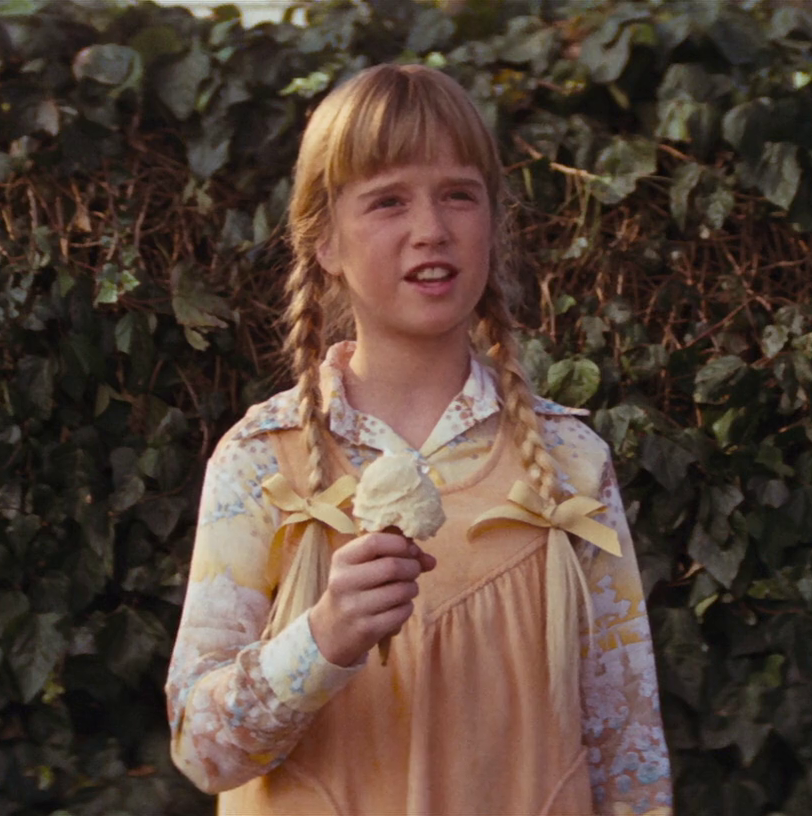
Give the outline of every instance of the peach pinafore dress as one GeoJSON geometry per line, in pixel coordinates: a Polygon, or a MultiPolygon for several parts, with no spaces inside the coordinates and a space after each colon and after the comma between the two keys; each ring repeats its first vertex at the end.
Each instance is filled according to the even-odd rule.
{"type": "MultiPolygon", "coordinates": [[[[480,469],[463,481],[440,487],[447,521],[436,537],[420,545],[437,557],[437,569],[420,576],[414,614],[393,641],[388,665],[381,666],[374,649],[365,668],[322,709],[298,745],[277,769],[219,797],[220,816],[474,816],[587,816],[593,812],[577,693],[569,709],[554,716],[551,706],[544,638],[546,530],[507,523],[469,541],[467,531],[474,517],[503,501],[511,484],[525,475],[516,449],[504,424],[480,469]]],[[[307,469],[300,429],[275,432],[280,472],[302,493],[307,469]]],[[[356,472],[333,442],[331,449],[332,478],[356,472]]],[[[332,546],[340,546],[348,537],[330,533],[332,546]]]]}

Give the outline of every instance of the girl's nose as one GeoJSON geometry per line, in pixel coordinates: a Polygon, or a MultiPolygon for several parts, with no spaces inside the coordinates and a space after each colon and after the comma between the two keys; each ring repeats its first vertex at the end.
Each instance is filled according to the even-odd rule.
{"type": "Polygon", "coordinates": [[[448,229],[439,204],[433,201],[425,201],[416,205],[413,211],[414,215],[412,227],[412,238],[415,245],[437,245],[445,243],[449,238],[448,229]]]}

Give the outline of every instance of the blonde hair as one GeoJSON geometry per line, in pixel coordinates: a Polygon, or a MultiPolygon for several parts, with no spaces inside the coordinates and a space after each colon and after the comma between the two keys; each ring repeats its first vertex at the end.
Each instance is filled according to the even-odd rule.
{"type": "Polygon", "coordinates": [[[315,253],[330,224],[332,205],[345,184],[412,161],[434,161],[443,137],[449,138],[459,163],[476,167],[483,176],[495,218],[488,285],[477,307],[478,322],[474,336],[496,366],[505,412],[516,429],[516,439],[529,480],[545,500],[552,501],[556,483],[556,468],[539,435],[532,394],[519,362],[505,290],[504,245],[503,171],[494,139],[465,91],[450,77],[426,66],[382,64],[365,70],[331,92],[314,111],[304,133],[297,162],[290,210],[289,229],[295,261],[288,283],[290,330],[286,346],[300,390],[300,419],[306,435],[309,460],[309,488],[313,493],[326,487],[327,476],[325,439],[327,432],[321,406],[318,371],[327,336],[335,336],[336,325],[347,312],[340,278],[324,274],[315,253]]]}

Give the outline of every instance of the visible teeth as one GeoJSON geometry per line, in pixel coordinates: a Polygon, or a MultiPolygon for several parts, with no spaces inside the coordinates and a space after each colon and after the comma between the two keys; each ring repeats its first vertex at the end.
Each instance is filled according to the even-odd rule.
{"type": "Polygon", "coordinates": [[[447,269],[440,267],[430,267],[421,269],[414,278],[419,281],[427,281],[440,280],[450,276],[451,274],[447,269]]]}

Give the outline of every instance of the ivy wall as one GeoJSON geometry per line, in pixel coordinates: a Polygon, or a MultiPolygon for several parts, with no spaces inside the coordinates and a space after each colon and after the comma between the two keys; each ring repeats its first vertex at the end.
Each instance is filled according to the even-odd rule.
{"type": "Polygon", "coordinates": [[[177,7],[2,0],[0,7],[0,812],[19,815],[206,814],[212,806],[174,771],[169,763],[162,687],[183,596],[203,467],[220,434],[252,403],[290,385],[280,347],[281,285],[289,261],[282,230],[296,144],[308,111],[334,82],[379,60],[423,61],[447,70],[467,87],[500,137],[512,192],[525,359],[540,393],[593,410],[592,422],[614,449],[650,603],[679,814],[739,816],[812,813],[812,360],[810,228],[812,221],[812,14],[804,3],[666,2],[591,3],[562,0],[473,0],[450,9],[410,0],[325,1],[308,7],[309,25],[267,24],[245,31],[234,6],[222,6],[204,21],[177,7]]]}

